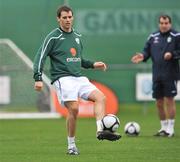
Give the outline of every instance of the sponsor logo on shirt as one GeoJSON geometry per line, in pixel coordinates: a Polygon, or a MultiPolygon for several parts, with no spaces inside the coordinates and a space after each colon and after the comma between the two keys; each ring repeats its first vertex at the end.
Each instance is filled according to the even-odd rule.
{"type": "Polygon", "coordinates": [[[154,40],[153,44],[154,43],[159,43],[159,37],[155,37],[154,40]]]}
{"type": "Polygon", "coordinates": [[[80,62],[81,60],[82,59],[78,57],[74,57],[77,55],[77,52],[75,48],[70,48],[70,52],[73,57],[71,57],[66,59],[67,62],[80,62]]]}
{"type": "Polygon", "coordinates": [[[69,62],[80,62],[81,60],[81,58],[75,57],[71,58],[67,58],[66,61],[69,62]]]}

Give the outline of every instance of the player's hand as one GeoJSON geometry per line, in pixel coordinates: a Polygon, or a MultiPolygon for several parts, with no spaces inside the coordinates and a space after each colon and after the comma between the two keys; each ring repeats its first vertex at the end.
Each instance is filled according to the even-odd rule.
{"type": "Polygon", "coordinates": [[[131,59],[132,62],[137,64],[138,63],[144,60],[144,58],[143,54],[139,53],[136,53],[131,59]]]}
{"type": "Polygon", "coordinates": [[[170,52],[166,52],[164,55],[164,60],[170,60],[172,58],[172,54],[170,52]]]}
{"type": "Polygon", "coordinates": [[[43,87],[43,82],[41,81],[36,81],[34,85],[34,89],[37,91],[41,91],[43,87]]]}
{"type": "Polygon", "coordinates": [[[101,70],[106,71],[107,67],[105,63],[101,62],[95,62],[93,66],[94,66],[95,69],[103,69],[101,70]]]}

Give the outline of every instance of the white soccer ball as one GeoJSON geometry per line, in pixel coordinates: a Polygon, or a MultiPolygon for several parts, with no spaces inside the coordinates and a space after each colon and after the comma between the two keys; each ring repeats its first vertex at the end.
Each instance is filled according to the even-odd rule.
{"type": "Polygon", "coordinates": [[[102,120],[103,129],[106,130],[108,130],[112,132],[116,132],[120,125],[120,121],[118,117],[112,114],[108,114],[104,116],[102,120]]]}
{"type": "Polygon", "coordinates": [[[125,125],[124,130],[125,134],[129,135],[130,136],[138,136],[140,132],[140,126],[137,122],[131,121],[133,122],[129,122],[125,125]]]}

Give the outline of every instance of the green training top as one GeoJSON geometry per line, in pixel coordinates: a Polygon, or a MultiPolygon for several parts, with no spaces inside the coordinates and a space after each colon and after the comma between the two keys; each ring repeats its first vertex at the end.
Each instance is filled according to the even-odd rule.
{"type": "Polygon", "coordinates": [[[81,40],[81,34],[78,33],[73,30],[72,31],[68,33],[59,28],[57,28],[47,35],[42,45],[38,51],[35,57],[34,62],[34,77],[35,81],[42,81],[42,74],[44,63],[48,55],[50,58],[50,62],[51,66],[50,71],[52,83],[61,77],[68,76],[74,76],[78,77],[82,75],[81,72],[81,67],[86,68],[93,68],[93,66],[94,62],[87,60],[85,60],[82,56],[82,50],[83,48],[81,40]]]}

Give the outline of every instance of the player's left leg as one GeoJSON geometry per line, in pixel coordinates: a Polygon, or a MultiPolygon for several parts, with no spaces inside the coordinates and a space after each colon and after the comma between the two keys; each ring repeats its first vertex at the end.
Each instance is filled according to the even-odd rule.
{"type": "Polygon", "coordinates": [[[168,124],[166,132],[168,133],[168,137],[170,137],[174,136],[174,126],[175,120],[176,110],[176,106],[174,98],[177,94],[177,81],[175,80],[168,80],[170,81],[166,81],[162,84],[164,84],[164,96],[166,96],[165,98],[168,118],[168,124]]]}
{"type": "Polygon", "coordinates": [[[94,102],[94,113],[96,117],[97,131],[97,137],[99,140],[103,140],[104,139],[112,141],[117,140],[121,137],[118,133],[113,133],[109,131],[104,131],[103,128],[101,119],[103,118],[105,114],[105,110],[106,98],[104,94],[99,90],[91,83],[89,82],[88,78],[84,77],[79,77],[79,83],[80,87],[79,92],[79,97],[80,97],[86,100],[89,100],[94,102]]]}
{"type": "Polygon", "coordinates": [[[170,137],[174,136],[174,126],[175,120],[176,110],[176,106],[175,101],[173,97],[166,97],[166,104],[168,116],[168,126],[166,131],[169,135],[167,136],[170,137]]]}
{"type": "Polygon", "coordinates": [[[93,90],[88,97],[88,101],[89,100],[94,102],[94,112],[96,119],[97,127],[97,131],[102,131],[103,129],[102,125],[101,120],[104,116],[105,114],[105,108],[106,98],[105,96],[101,91],[97,90],[93,90]]]}
{"type": "Polygon", "coordinates": [[[91,83],[88,79],[87,77],[80,77],[78,78],[79,84],[79,88],[80,86],[79,93],[79,97],[85,99],[85,100],[89,100],[94,102],[94,113],[96,117],[97,125],[97,131],[101,131],[103,130],[101,122],[101,119],[104,117],[105,113],[105,106],[106,98],[104,94],[96,88],[96,86],[91,83]]]}
{"type": "Polygon", "coordinates": [[[96,120],[100,120],[104,117],[105,113],[105,109],[106,97],[102,92],[98,90],[93,90],[95,91],[92,91],[88,97],[88,99],[94,102],[94,111],[96,118],[96,120]]]}
{"type": "Polygon", "coordinates": [[[117,133],[103,130],[103,128],[101,120],[104,117],[105,113],[105,100],[106,102],[104,94],[100,91],[99,90],[95,90],[93,91],[92,91],[88,97],[88,101],[89,100],[94,102],[94,112],[96,117],[97,129],[97,138],[100,140],[104,140],[104,139],[112,141],[119,140],[121,137],[122,136],[117,133]]]}

